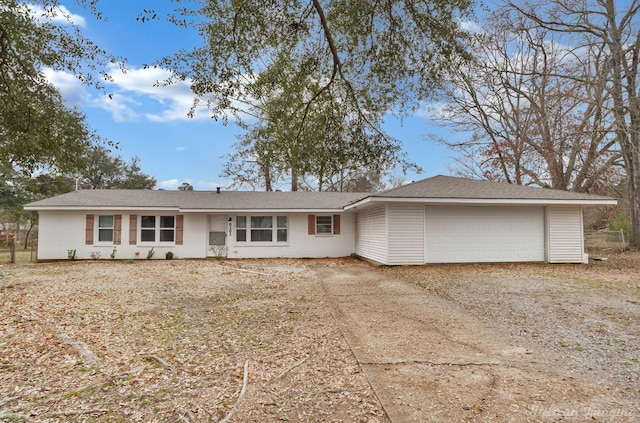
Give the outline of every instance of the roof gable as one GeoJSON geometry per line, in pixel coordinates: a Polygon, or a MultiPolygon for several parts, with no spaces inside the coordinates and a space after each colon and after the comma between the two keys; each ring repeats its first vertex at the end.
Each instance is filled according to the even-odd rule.
{"type": "Polygon", "coordinates": [[[581,200],[586,200],[598,198],[604,199],[608,198],[589,194],[518,185],[505,183],[438,175],[433,177],[398,187],[372,195],[372,197],[435,198],[444,198],[493,199],[516,199],[581,200]]]}

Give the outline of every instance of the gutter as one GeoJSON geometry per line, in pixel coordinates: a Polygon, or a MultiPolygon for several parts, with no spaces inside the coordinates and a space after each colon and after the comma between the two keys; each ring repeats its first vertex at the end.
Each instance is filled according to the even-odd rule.
{"type": "Polygon", "coordinates": [[[567,200],[541,199],[494,199],[472,198],[424,198],[402,197],[369,197],[343,207],[345,211],[357,208],[372,203],[404,203],[444,205],[541,205],[580,205],[584,206],[607,205],[615,205],[619,202],[615,199],[599,199],[589,200],[585,199],[567,200]]]}

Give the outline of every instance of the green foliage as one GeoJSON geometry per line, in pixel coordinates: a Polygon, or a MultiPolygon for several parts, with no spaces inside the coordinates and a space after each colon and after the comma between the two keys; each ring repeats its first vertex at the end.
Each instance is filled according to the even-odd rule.
{"type": "Polygon", "coordinates": [[[148,252],[146,258],[148,260],[152,259],[155,254],[154,247],[152,247],[148,252]]]}
{"type": "Polygon", "coordinates": [[[116,256],[117,249],[114,245],[112,252],[110,254],[110,258],[111,260],[115,260],[116,256]]]}
{"type": "Polygon", "coordinates": [[[70,249],[67,251],[68,255],[68,259],[71,260],[76,260],[77,258],[77,253],[76,249],[70,249]]]}
{"type": "Polygon", "coordinates": [[[90,258],[93,260],[97,260],[100,259],[101,253],[98,251],[92,251],[90,254],[90,258]]]}
{"type": "Polygon", "coordinates": [[[79,187],[85,189],[153,189],[156,184],[156,179],[142,172],[139,164],[140,159],[134,156],[130,163],[126,163],[121,156],[111,154],[111,151],[105,147],[100,145],[94,145],[86,151],[83,168],[80,172],[79,187]]]}
{"type": "Polygon", "coordinates": [[[191,185],[187,182],[183,182],[178,188],[178,190],[187,191],[193,191],[194,189],[192,185],[191,185]]]}
{"type": "Polygon", "coordinates": [[[460,1],[442,0],[427,2],[411,2],[396,0],[350,0],[302,2],[266,2],[258,0],[211,0],[202,2],[199,9],[178,9],[175,21],[196,27],[206,40],[202,47],[164,59],[159,63],[177,71],[177,78],[192,77],[196,94],[213,94],[211,106],[217,116],[228,110],[230,100],[258,94],[264,89],[269,93],[279,81],[283,69],[292,69],[294,73],[312,77],[318,87],[308,93],[307,101],[331,86],[346,92],[345,99],[357,102],[359,107],[369,113],[385,113],[394,106],[406,108],[431,95],[433,89],[440,84],[444,69],[451,65],[451,58],[467,56],[464,45],[468,35],[461,28],[462,19],[470,17],[472,2],[467,0],[460,1]]]}
{"type": "Polygon", "coordinates": [[[631,225],[630,218],[628,215],[618,215],[609,221],[607,225],[608,230],[614,231],[618,231],[623,230],[627,234],[629,233],[631,225]]]}
{"type": "Polygon", "coordinates": [[[274,178],[289,174],[292,190],[298,190],[298,180],[308,176],[319,180],[319,190],[346,176],[369,171],[380,174],[397,165],[409,166],[401,152],[401,143],[381,131],[381,122],[389,111],[402,114],[416,108],[440,86],[445,70],[452,65],[456,66],[468,57],[464,46],[469,35],[461,28],[461,22],[470,16],[472,1],[439,0],[428,2],[353,0],[298,2],[267,2],[256,0],[209,0],[201,3],[198,9],[178,9],[172,20],[180,25],[196,27],[205,40],[202,47],[162,59],[156,64],[172,69],[176,80],[191,78],[193,91],[206,100],[214,116],[226,119],[231,114],[238,116],[237,104],[243,104],[242,110],[260,119],[239,141],[237,153],[230,156],[225,175],[238,175],[236,182],[263,180],[268,191],[274,178]],[[250,157],[254,165],[244,165],[250,157]]]}
{"type": "MultiPolygon", "coordinates": [[[[4,0],[0,12],[0,55],[2,62],[0,69],[0,164],[6,167],[16,166],[27,173],[37,169],[55,168],[64,172],[77,170],[83,151],[98,139],[87,126],[84,115],[77,110],[66,106],[58,91],[48,82],[43,72],[47,68],[57,71],[65,71],[78,76],[80,80],[90,84],[95,84],[92,74],[96,67],[116,60],[90,41],[84,38],[79,29],[71,23],[60,7],[58,0],[34,0],[27,2],[15,0],[4,0]]],[[[82,1],[91,9],[90,0],[82,1]]]]}

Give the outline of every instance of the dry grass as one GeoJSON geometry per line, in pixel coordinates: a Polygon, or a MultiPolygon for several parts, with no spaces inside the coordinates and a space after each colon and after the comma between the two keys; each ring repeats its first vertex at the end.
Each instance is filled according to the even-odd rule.
{"type": "MultiPolygon", "coordinates": [[[[278,421],[385,422],[389,421],[335,323],[312,267],[348,265],[352,271],[359,271],[353,260],[137,261],[133,263],[106,260],[37,264],[0,265],[0,420],[55,422],[59,421],[128,422],[219,421],[231,412],[241,392],[244,362],[249,361],[247,394],[233,415],[233,422],[278,421]]],[[[532,372],[562,366],[596,382],[611,384],[621,390],[620,398],[633,409],[639,397],[640,360],[636,342],[640,335],[640,253],[609,254],[608,260],[585,265],[512,264],[506,265],[436,265],[376,269],[381,278],[403,278],[461,306],[489,328],[514,343],[539,352],[539,360],[532,372]]]]}
{"type": "Polygon", "coordinates": [[[225,263],[213,261],[142,261],[131,264],[120,262],[71,262],[1,267],[0,287],[3,303],[0,313],[0,418],[43,422],[64,421],[155,421],[218,421],[230,412],[238,397],[243,381],[243,364],[248,360],[249,368],[247,396],[239,406],[232,421],[386,421],[383,412],[342,337],[333,322],[316,286],[305,274],[305,262],[283,261],[225,263]]]}

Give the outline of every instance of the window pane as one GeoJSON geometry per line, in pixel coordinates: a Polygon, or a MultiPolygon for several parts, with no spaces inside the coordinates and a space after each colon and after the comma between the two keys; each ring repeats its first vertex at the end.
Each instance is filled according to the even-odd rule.
{"type": "Polygon", "coordinates": [[[287,229],[278,229],[277,232],[277,241],[282,242],[286,242],[287,240],[287,229]]]}
{"type": "Polygon", "coordinates": [[[174,230],[172,229],[170,230],[160,230],[160,241],[163,242],[173,242],[174,240],[174,230]]]}
{"type": "Polygon", "coordinates": [[[277,216],[277,227],[280,228],[287,228],[287,216],[277,216]]]}
{"type": "Polygon", "coordinates": [[[236,241],[243,242],[247,241],[246,236],[246,229],[237,229],[236,234],[236,241]]]}
{"type": "Polygon", "coordinates": [[[251,216],[251,228],[272,228],[272,216],[251,216]]]}
{"type": "Polygon", "coordinates": [[[142,216],[141,219],[141,227],[146,228],[155,228],[155,216],[142,216]]]}
{"type": "Polygon", "coordinates": [[[272,231],[271,229],[267,230],[261,229],[252,229],[251,232],[251,241],[260,242],[268,242],[272,241],[272,231]]]}
{"type": "Polygon", "coordinates": [[[113,240],[113,229],[99,229],[98,234],[98,241],[103,242],[112,242],[113,240]]]}
{"type": "Polygon", "coordinates": [[[237,216],[236,219],[236,227],[239,228],[246,228],[246,216],[237,216]]]}
{"type": "Polygon", "coordinates": [[[332,232],[332,216],[317,216],[316,219],[316,233],[319,234],[331,234],[332,232]]]}
{"type": "Polygon", "coordinates": [[[154,242],[155,240],[155,230],[144,229],[142,230],[141,231],[141,241],[146,242],[154,242]]]}
{"type": "Polygon", "coordinates": [[[113,228],[113,216],[99,216],[99,227],[104,228],[113,228]]]}
{"type": "Polygon", "coordinates": [[[160,219],[160,228],[174,228],[175,226],[174,221],[175,223],[175,217],[173,216],[161,216],[160,219]]]}

